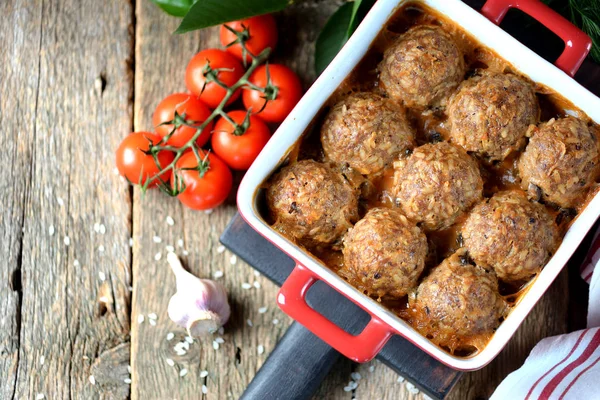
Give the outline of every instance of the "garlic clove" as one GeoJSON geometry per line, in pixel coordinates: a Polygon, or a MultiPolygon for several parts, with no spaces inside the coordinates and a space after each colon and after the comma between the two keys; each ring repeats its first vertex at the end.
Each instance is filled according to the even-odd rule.
{"type": "Polygon", "coordinates": [[[231,311],[227,299],[227,293],[223,285],[209,279],[200,279],[185,270],[176,254],[171,252],[167,256],[167,260],[176,277],[177,293],[171,297],[168,308],[168,313],[171,320],[180,326],[186,328],[190,336],[204,336],[214,333],[228,321],[231,311]]]}

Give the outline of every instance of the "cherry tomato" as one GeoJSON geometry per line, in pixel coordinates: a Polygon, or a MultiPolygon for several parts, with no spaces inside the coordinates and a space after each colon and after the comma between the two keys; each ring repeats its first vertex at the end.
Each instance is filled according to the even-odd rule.
{"type": "Polygon", "coordinates": [[[232,185],[232,174],[228,167],[219,157],[212,153],[207,153],[201,150],[198,155],[204,160],[201,170],[180,170],[186,168],[197,168],[199,164],[197,160],[196,156],[193,152],[189,152],[180,157],[176,165],[178,170],[171,178],[171,185],[175,186],[176,175],[182,179],[185,185],[185,189],[182,193],[178,195],[178,199],[189,208],[197,210],[205,210],[215,208],[226,200],[231,189],[232,185]]]}
{"type": "MultiPolygon", "coordinates": [[[[213,81],[216,78],[227,86],[231,86],[237,82],[244,73],[244,69],[239,61],[232,55],[222,50],[216,49],[207,49],[198,53],[192,58],[187,66],[185,80],[188,90],[192,93],[197,96],[211,108],[216,108],[226,95],[226,90],[213,81]]],[[[231,103],[239,97],[240,93],[238,89],[230,98],[227,104],[231,103]]]]}
{"type": "MultiPolygon", "coordinates": [[[[238,133],[233,125],[228,120],[221,118],[215,125],[215,129],[211,141],[212,147],[215,153],[219,156],[232,168],[236,170],[247,170],[251,165],[268,141],[271,135],[268,127],[261,119],[254,115],[249,118],[249,125],[244,132],[238,133]]],[[[244,123],[246,116],[246,111],[232,111],[227,114],[236,124],[241,125],[244,123]]]]}
{"type": "MultiPolygon", "coordinates": [[[[155,111],[153,117],[153,124],[157,133],[161,137],[168,135],[173,129],[173,124],[163,125],[159,124],[173,120],[175,111],[181,116],[185,114],[186,121],[193,122],[198,125],[207,119],[212,114],[207,106],[192,95],[184,93],[176,93],[166,97],[160,102],[155,111]]],[[[173,134],[166,143],[176,147],[182,147],[193,137],[196,132],[196,128],[181,125],[173,134]]],[[[203,130],[201,134],[196,141],[199,146],[203,146],[208,140],[214,123],[210,122],[203,130]]]]}
{"type": "Polygon", "coordinates": [[[247,109],[252,108],[253,112],[257,112],[262,109],[257,115],[265,121],[276,123],[282,122],[295,106],[302,96],[302,86],[300,81],[296,74],[290,69],[282,65],[276,64],[269,64],[268,66],[272,87],[268,87],[267,70],[267,65],[259,66],[251,75],[249,79],[251,83],[259,87],[268,89],[266,93],[250,89],[244,89],[243,96],[243,103],[247,109]],[[269,100],[265,107],[265,99],[269,100]]]}
{"type": "MultiPolygon", "coordinates": [[[[134,132],[123,139],[116,152],[116,160],[117,168],[120,174],[134,184],[145,184],[146,180],[155,176],[160,172],[152,156],[145,153],[149,148],[150,141],[155,144],[161,141],[160,137],[154,133],[146,132],[134,132]]],[[[160,164],[163,168],[169,165],[174,159],[174,153],[164,150],[159,152],[157,157],[160,164]]],[[[161,180],[168,182],[171,175],[171,170],[161,173],[161,180]]],[[[149,188],[157,185],[160,181],[156,180],[149,185],[149,188]]]]}
{"type": "MultiPolygon", "coordinates": [[[[225,50],[240,60],[244,60],[243,53],[243,49],[239,41],[239,37],[234,33],[225,27],[225,25],[238,32],[245,40],[246,49],[254,56],[258,56],[265,48],[275,49],[278,38],[278,34],[275,19],[270,13],[265,15],[258,16],[243,20],[230,22],[221,26],[220,31],[220,38],[222,46],[229,46],[225,50]],[[237,44],[229,45],[237,41],[237,44]]],[[[251,57],[246,53],[246,61],[251,63],[251,57]]]]}

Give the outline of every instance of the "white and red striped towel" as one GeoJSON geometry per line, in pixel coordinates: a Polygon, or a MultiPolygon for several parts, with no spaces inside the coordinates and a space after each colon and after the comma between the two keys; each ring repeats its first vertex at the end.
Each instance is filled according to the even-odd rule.
{"type": "Polygon", "coordinates": [[[588,329],[544,339],[536,345],[522,367],[509,375],[498,387],[490,400],[518,399],[535,400],[566,399],[581,400],[600,399],[600,268],[595,268],[600,262],[600,227],[595,233],[586,261],[581,268],[582,277],[590,284],[589,305],[587,324],[588,329]]]}

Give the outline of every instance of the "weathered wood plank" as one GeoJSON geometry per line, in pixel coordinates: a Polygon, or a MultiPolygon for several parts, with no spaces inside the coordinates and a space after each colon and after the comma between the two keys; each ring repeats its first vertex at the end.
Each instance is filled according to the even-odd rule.
{"type": "MultiPolygon", "coordinates": [[[[8,258],[0,268],[2,278],[6,278],[5,265],[21,272],[14,273],[14,288],[21,286],[22,300],[14,315],[6,314],[7,319],[16,318],[16,324],[2,322],[3,348],[6,335],[19,334],[18,365],[14,360],[7,371],[4,357],[1,377],[16,373],[13,394],[10,389],[10,376],[2,380],[2,398],[34,398],[40,393],[51,399],[100,397],[103,381],[94,386],[88,380],[93,361],[101,353],[129,339],[129,307],[131,207],[129,189],[113,172],[114,149],[132,124],[131,113],[133,38],[131,28],[134,13],[128,1],[103,2],[100,8],[95,1],[74,1],[2,2],[3,16],[13,16],[4,20],[0,31],[8,30],[3,39],[1,138],[3,142],[2,164],[12,171],[13,180],[2,180],[2,192],[12,196],[3,200],[2,235],[9,247],[8,258]],[[103,224],[106,234],[97,234],[92,228],[95,222],[103,224]]],[[[13,303],[5,301],[6,288],[2,287],[2,308],[13,303]]]]}
{"type": "Polygon", "coordinates": [[[39,2],[32,1],[25,7],[17,1],[2,1],[0,5],[0,13],[3,17],[0,27],[0,70],[0,140],[0,164],[4,169],[0,183],[0,237],[2,243],[0,257],[0,398],[9,399],[14,396],[19,358],[21,293],[21,256],[25,201],[30,189],[31,162],[34,145],[37,86],[39,82],[39,59],[42,11],[39,2]]]}

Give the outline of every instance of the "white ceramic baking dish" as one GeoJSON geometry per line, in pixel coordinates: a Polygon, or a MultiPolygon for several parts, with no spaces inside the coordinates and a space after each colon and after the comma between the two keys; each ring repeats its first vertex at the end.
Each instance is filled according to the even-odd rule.
{"type": "MultiPolygon", "coordinates": [[[[282,287],[277,300],[283,310],[341,353],[354,360],[364,362],[373,358],[393,334],[399,334],[446,365],[461,370],[474,370],[485,366],[501,351],[539,299],[552,283],[600,214],[600,195],[596,195],[570,227],[560,247],[482,351],[470,357],[453,356],[432,343],[401,319],[350,285],[318,260],[271,228],[260,215],[257,194],[261,185],[285,159],[289,151],[305,130],[328,98],[365,55],[371,43],[395,11],[408,1],[401,0],[378,0],[354,34],[326,70],[317,80],[279,128],[246,175],[238,190],[238,207],[243,218],[256,230],[295,260],[298,265],[282,287]],[[371,321],[357,337],[348,334],[308,306],[305,301],[307,290],[318,280],[322,280],[350,299],[371,315],[371,321]]],[[[486,46],[494,50],[523,74],[561,94],[600,124],[600,100],[568,76],[575,73],[590,48],[589,38],[537,0],[489,0],[482,10],[488,18],[458,0],[422,0],[421,2],[455,22],[486,46]],[[565,51],[557,62],[561,69],[538,56],[502,30],[490,20],[499,23],[510,7],[517,7],[533,16],[564,39],[566,44],[565,51]]]]}

